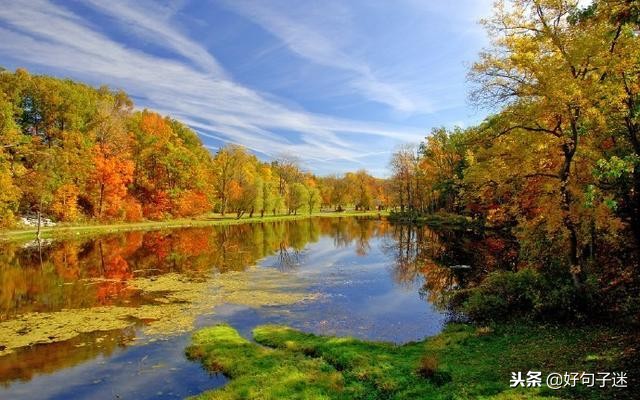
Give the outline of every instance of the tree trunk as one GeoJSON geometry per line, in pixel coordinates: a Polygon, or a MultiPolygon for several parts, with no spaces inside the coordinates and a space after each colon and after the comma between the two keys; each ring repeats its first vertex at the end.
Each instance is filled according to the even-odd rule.
{"type": "Polygon", "coordinates": [[[100,188],[99,204],[98,215],[99,219],[103,218],[102,217],[103,203],[105,186],[104,183],[101,183],[100,188]]]}
{"type": "Polygon", "coordinates": [[[564,156],[564,161],[561,168],[559,176],[560,180],[561,208],[563,215],[563,223],[569,234],[569,250],[570,272],[575,287],[579,288],[582,284],[582,272],[578,257],[578,239],[577,228],[571,216],[571,206],[572,200],[569,186],[571,174],[571,163],[577,147],[577,142],[578,136],[577,127],[574,121],[572,121],[572,142],[563,144],[562,148],[564,156]]]}
{"type": "MultiPolygon", "coordinates": [[[[627,96],[625,103],[627,107],[627,114],[624,119],[627,130],[627,135],[636,155],[640,155],[640,125],[636,119],[638,107],[636,94],[632,91],[627,82],[627,76],[623,71],[622,78],[627,96]]],[[[636,165],[634,169],[633,178],[633,192],[630,197],[630,225],[636,241],[636,245],[640,248],[640,166],[636,165]]]]}
{"type": "Polygon", "coordinates": [[[37,238],[38,242],[40,241],[41,237],[41,214],[40,210],[38,210],[37,215],[37,238]]]}
{"type": "Polygon", "coordinates": [[[412,203],[411,188],[411,184],[410,177],[407,181],[406,185],[407,203],[407,207],[410,211],[412,208],[412,203]]]}

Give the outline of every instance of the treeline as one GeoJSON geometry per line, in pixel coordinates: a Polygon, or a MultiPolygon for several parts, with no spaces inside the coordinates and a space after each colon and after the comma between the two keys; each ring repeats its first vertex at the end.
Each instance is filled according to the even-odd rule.
{"type": "Polygon", "coordinates": [[[338,175],[322,177],[301,170],[295,158],[283,157],[271,162],[261,162],[244,148],[236,145],[229,145],[219,150],[213,157],[213,178],[216,201],[213,208],[223,214],[231,209],[239,217],[246,213],[252,216],[258,212],[261,216],[271,213],[276,214],[284,210],[289,214],[297,214],[300,210],[311,212],[321,209],[342,211],[347,207],[352,207],[358,210],[384,209],[388,205],[385,181],[371,176],[364,170],[338,175]]]}
{"type": "Polygon", "coordinates": [[[143,219],[159,220],[169,218],[193,216],[210,212],[249,214],[312,212],[322,207],[340,210],[348,206],[364,209],[386,206],[382,182],[361,171],[340,176],[321,178],[303,171],[294,160],[285,158],[269,163],[260,161],[243,147],[232,145],[221,148],[214,154],[204,147],[195,132],[180,122],[147,110],[136,111],[130,98],[123,91],[113,91],[106,87],[94,88],[81,83],[44,76],[32,76],[24,68],[13,72],[0,70],[0,208],[0,227],[16,224],[18,216],[40,214],[58,221],[75,222],[92,220],[107,221],[137,221],[143,219]]]}
{"type": "MultiPolygon", "coordinates": [[[[501,109],[478,126],[465,129],[437,129],[418,147],[405,147],[395,153],[391,162],[395,199],[407,215],[439,211],[464,214],[495,228],[509,228],[518,238],[519,252],[514,270],[529,266],[554,277],[566,277],[582,294],[587,286],[596,286],[597,292],[636,310],[629,299],[638,295],[638,246],[640,242],[640,6],[637,1],[615,0],[597,0],[586,8],[580,8],[577,1],[519,0],[497,3],[492,17],[484,21],[493,43],[472,67],[469,76],[475,87],[471,96],[476,104],[501,109]]],[[[575,292],[556,294],[572,307],[575,292]]],[[[561,278],[553,284],[560,286],[561,278]]]]}

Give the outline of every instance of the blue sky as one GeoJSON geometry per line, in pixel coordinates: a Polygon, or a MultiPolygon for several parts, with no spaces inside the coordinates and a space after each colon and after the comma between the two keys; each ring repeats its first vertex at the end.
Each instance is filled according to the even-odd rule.
{"type": "Polygon", "coordinates": [[[489,14],[492,0],[302,1],[261,0],[107,1],[0,0],[0,65],[10,69],[26,67],[33,73],[44,73],[127,90],[139,108],[146,107],[184,121],[197,131],[211,151],[228,142],[243,144],[264,160],[286,154],[300,157],[305,168],[320,174],[337,173],[363,168],[378,176],[386,176],[389,156],[398,144],[420,142],[433,127],[475,124],[485,116],[467,102],[466,71],[488,40],[477,20],[489,14]]]}

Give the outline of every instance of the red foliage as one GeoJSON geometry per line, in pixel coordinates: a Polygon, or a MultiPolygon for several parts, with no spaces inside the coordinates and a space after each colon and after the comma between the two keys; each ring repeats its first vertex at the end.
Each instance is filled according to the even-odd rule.
{"type": "Polygon", "coordinates": [[[129,159],[119,155],[110,155],[100,145],[95,146],[94,169],[91,180],[91,186],[94,193],[95,203],[94,208],[96,213],[99,218],[117,218],[122,216],[122,210],[123,202],[128,193],[127,185],[131,183],[133,179],[134,169],[134,163],[129,159]]]}
{"type": "Polygon", "coordinates": [[[142,206],[140,204],[137,200],[130,196],[126,196],[128,197],[124,200],[123,206],[125,218],[126,221],[131,222],[141,221],[143,218],[142,206]]]}
{"type": "Polygon", "coordinates": [[[171,209],[171,200],[169,196],[166,192],[162,191],[155,191],[146,196],[145,196],[142,208],[143,213],[144,217],[154,220],[159,220],[167,217],[171,209]]]}

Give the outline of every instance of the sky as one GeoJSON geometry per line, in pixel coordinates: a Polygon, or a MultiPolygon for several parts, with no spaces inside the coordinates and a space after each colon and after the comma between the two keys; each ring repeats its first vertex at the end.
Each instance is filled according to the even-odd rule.
{"type": "Polygon", "coordinates": [[[24,67],[34,74],[47,74],[125,90],[133,99],[137,108],[149,108],[182,121],[193,128],[212,152],[229,142],[244,145],[265,161],[285,155],[299,158],[304,168],[320,175],[364,169],[377,176],[387,176],[389,156],[400,144],[421,142],[434,127],[470,126],[483,119],[484,114],[468,102],[467,70],[489,41],[478,21],[490,13],[492,0],[399,0],[393,1],[345,0],[180,0],[176,1],[64,0],[0,0],[0,66],[9,69],[24,67]]]}

